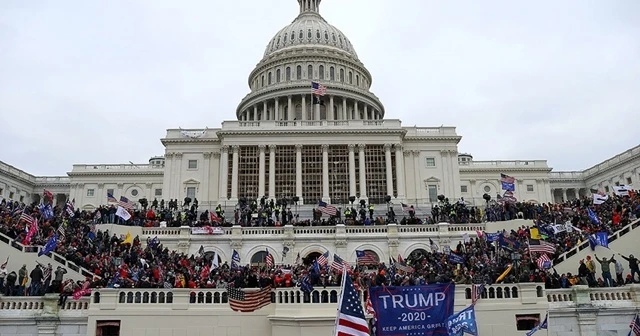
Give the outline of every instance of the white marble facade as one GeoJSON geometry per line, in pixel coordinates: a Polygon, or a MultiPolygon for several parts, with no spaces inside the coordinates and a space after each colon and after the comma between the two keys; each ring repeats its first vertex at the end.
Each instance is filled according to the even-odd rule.
{"type": "Polygon", "coordinates": [[[36,177],[4,163],[0,165],[0,197],[25,201],[38,201],[43,189],[47,188],[56,194],[56,201],[75,200],[78,208],[90,209],[106,202],[107,191],[136,201],[144,197],[148,199],[183,199],[187,196],[196,197],[201,205],[211,208],[218,204],[233,206],[241,198],[299,199],[299,204],[316,204],[320,200],[336,204],[346,204],[350,197],[376,204],[384,203],[387,194],[395,204],[402,202],[428,209],[440,194],[454,200],[463,197],[469,204],[482,205],[485,192],[495,198],[500,192],[500,172],[517,179],[515,197],[520,201],[549,202],[587,194],[593,188],[606,190],[616,184],[633,184],[640,176],[640,146],[632,149],[583,172],[552,172],[545,160],[503,161],[474,161],[471,155],[457,153],[461,137],[453,127],[406,127],[400,120],[387,117],[384,106],[370,88],[372,76],[359,59],[349,39],[320,15],[320,1],[299,1],[300,11],[296,19],[277,33],[268,43],[262,59],[249,74],[249,92],[240,102],[235,112],[235,120],[224,121],[220,128],[169,129],[162,141],[165,147],[164,156],[151,158],[148,164],[76,165],[65,177],[36,177]],[[311,94],[311,82],[317,82],[326,87],[326,95],[314,98],[311,94]]]}

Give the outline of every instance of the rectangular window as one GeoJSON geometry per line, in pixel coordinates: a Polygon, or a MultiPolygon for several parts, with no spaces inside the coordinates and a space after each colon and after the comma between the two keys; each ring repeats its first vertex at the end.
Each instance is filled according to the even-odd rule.
{"type": "Polygon", "coordinates": [[[425,161],[427,167],[435,167],[436,165],[436,163],[435,158],[431,157],[427,157],[425,161]]]}
{"type": "Polygon", "coordinates": [[[627,177],[626,179],[626,183],[627,185],[631,185],[632,183],[632,179],[631,177],[627,177]]]}
{"type": "Polygon", "coordinates": [[[194,187],[187,187],[187,194],[186,196],[192,199],[192,200],[196,198],[196,188],[194,187]]]}
{"type": "Polygon", "coordinates": [[[468,187],[464,185],[462,186],[461,187],[461,192],[463,193],[467,193],[468,191],[468,187]]]}
{"type": "Polygon", "coordinates": [[[110,194],[115,197],[114,193],[114,189],[107,189],[107,194],[110,194]]]}
{"type": "Polygon", "coordinates": [[[197,162],[198,164],[197,160],[188,160],[188,169],[197,169],[197,162]]]}
{"type": "Polygon", "coordinates": [[[605,192],[608,193],[610,192],[609,186],[605,186],[605,192]]]}
{"type": "Polygon", "coordinates": [[[20,200],[18,201],[23,202],[24,202],[24,196],[20,196],[20,200]]]}
{"type": "Polygon", "coordinates": [[[437,202],[437,196],[438,194],[437,185],[428,185],[428,193],[430,202],[433,203],[437,202]]]}
{"type": "Polygon", "coordinates": [[[534,328],[541,323],[540,318],[540,314],[518,314],[514,317],[516,317],[516,322],[517,330],[520,331],[526,331],[530,330],[534,328]]]}
{"type": "Polygon", "coordinates": [[[4,189],[2,188],[0,188],[0,196],[2,196],[4,192],[4,189]]]}
{"type": "Polygon", "coordinates": [[[620,183],[619,182],[615,182],[615,186],[620,186],[620,183]]]}
{"type": "Polygon", "coordinates": [[[533,192],[534,190],[534,186],[532,185],[527,185],[526,188],[527,188],[527,192],[533,192]]]}
{"type": "Polygon", "coordinates": [[[162,189],[155,189],[155,196],[162,196],[162,189]]]}
{"type": "Polygon", "coordinates": [[[95,192],[95,190],[93,189],[87,189],[87,197],[93,197],[95,192]]]}
{"type": "Polygon", "coordinates": [[[14,195],[14,192],[10,192],[9,195],[9,199],[13,199],[14,195]]]}

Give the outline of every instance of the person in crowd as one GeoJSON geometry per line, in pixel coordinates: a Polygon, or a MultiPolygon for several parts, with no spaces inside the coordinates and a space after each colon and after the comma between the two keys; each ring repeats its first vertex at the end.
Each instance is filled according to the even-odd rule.
{"type": "Polygon", "coordinates": [[[637,281],[640,281],[640,277],[639,264],[638,259],[635,258],[633,254],[631,254],[627,257],[621,254],[617,254],[627,261],[630,269],[630,277],[632,282],[637,282],[635,279],[635,274],[637,274],[639,280],[637,281]]]}
{"type": "Polygon", "coordinates": [[[594,254],[595,259],[599,262],[601,268],[601,272],[602,278],[606,287],[615,287],[615,283],[612,278],[610,267],[612,262],[615,265],[616,260],[614,259],[615,255],[608,259],[604,257],[600,259],[594,254]]]}

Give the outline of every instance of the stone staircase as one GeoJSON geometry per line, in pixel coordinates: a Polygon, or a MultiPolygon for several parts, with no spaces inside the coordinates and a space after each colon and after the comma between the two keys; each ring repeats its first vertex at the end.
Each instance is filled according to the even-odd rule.
{"type": "MultiPolygon", "coordinates": [[[[597,254],[601,257],[609,257],[613,254],[621,253],[626,256],[629,254],[640,255],[640,251],[637,246],[638,241],[640,241],[640,219],[635,220],[613,234],[609,236],[609,249],[597,245],[595,252],[590,249],[588,240],[582,242],[570,250],[562,254],[554,260],[554,266],[559,273],[571,272],[573,274],[577,273],[577,269],[579,264],[579,260],[584,259],[589,255],[597,254]]],[[[628,265],[625,260],[621,260],[626,272],[628,272],[628,265]]]]}
{"type": "Polygon", "coordinates": [[[0,233],[0,263],[3,263],[9,256],[9,262],[7,268],[8,271],[18,271],[25,263],[29,271],[38,263],[46,265],[48,262],[52,265],[54,272],[58,265],[67,269],[66,278],[71,278],[75,280],[83,280],[87,277],[97,277],[94,273],[69,261],[59,254],[52,252],[38,257],[38,253],[42,247],[40,246],[30,246],[24,245],[13,239],[5,235],[0,233]]]}

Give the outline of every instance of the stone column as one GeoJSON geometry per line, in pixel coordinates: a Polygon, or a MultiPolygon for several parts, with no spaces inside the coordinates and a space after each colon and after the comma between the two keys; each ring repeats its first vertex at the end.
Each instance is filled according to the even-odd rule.
{"type": "Polygon", "coordinates": [[[173,153],[166,152],[165,155],[165,164],[163,180],[163,192],[162,199],[166,199],[170,197],[172,193],[172,188],[173,184],[172,183],[173,169],[175,169],[173,166],[173,153]]]}
{"type": "Polygon", "coordinates": [[[269,145],[269,155],[270,159],[269,164],[269,198],[272,199],[276,199],[275,190],[275,173],[276,168],[275,161],[275,157],[276,145],[269,145]]]}
{"type": "Polygon", "coordinates": [[[356,196],[356,183],[355,162],[355,156],[354,152],[355,148],[355,144],[349,144],[348,146],[349,162],[349,196],[356,196]]]}
{"type": "Polygon", "coordinates": [[[268,111],[267,102],[266,99],[263,103],[263,108],[262,117],[262,121],[264,121],[268,120],[268,111]]]}
{"type": "Polygon", "coordinates": [[[392,145],[390,144],[384,144],[385,157],[386,171],[386,184],[387,194],[391,197],[393,197],[393,177],[392,170],[391,149],[392,145]]]}
{"type": "Polygon", "coordinates": [[[209,182],[209,191],[210,189],[209,196],[211,205],[216,205],[213,203],[217,201],[221,198],[220,191],[220,186],[219,184],[221,172],[219,168],[220,164],[221,153],[217,151],[212,153],[214,159],[211,164],[213,168],[210,168],[209,175],[211,182],[209,182]],[[214,168],[218,167],[218,169],[214,168]]]}
{"type": "Polygon", "coordinates": [[[325,109],[328,111],[327,118],[325,119],[330,120],[334,120],[334,100],[333,96],[330,96],[329,103],[329,109],[325,109]]]}
{"type": "Polygon", "coordinates": [[[277,121],[280,120],[279,111],[279,101],[277,97],[275,100],[274,114],[273,119],[273,120],[277,121]]]}
{"type": "Polygon", "coordinates": [[[306,95],[302,95],[301,97],[302,103],[301,102],[302,112],[302,116],[301,120],[307,120],[306,105],[306,95]]]}
{"type": "Polygon", "coordinates": [[[296,150],[296,196],[298,196],[300,200],[299,203],[301,204],[305,204],[303,203],[302,192],[302,147],[304,147],[300,144],[296,144],[295,146],[296,150]]]}
{"type": "Polygon", "coordinates": [[[259,175],[258,179],[259,183],[258,190],[258,197],[266,196],[265,195],[265,177],[266,171],[265,150],[265,146],[264,144],[260,144],[258,145],[259,149],[259,175]]]}
{"type": "Polygon", "coordinates": [[[368,105],[364,104],[363,108],[364,120],[368,120],[370,119],[368,113],[369,113],[368,110],[368,105]]]}
{"type": "Polygon", "coordinates": [[[212,152],[203,152],[204,163],[203,180],[204,187],[201,194],[204,196],[202,200],[200,200],[200,205],[204,200],[205,204],[211,205],[211,201],[209,191],[210,190],[209,186],[211,182],[211,172],[210,174],[211,160],[212,152]]]}
{"type": "MultiPolygon", "coordinates": [[[[153,183],[148,182],[144,184],[146,189],[145,194],[146,195],[145,197],[149,200],[147,201],[152,201],[155,197],[155,195],[153,191],[153,183]]],[[[101,203],[99,204],[103,204],[105,203],[101,203]]]]}
{"type": "Polygon", "coordinates": [[[295,116],[295,111],[293,111],[292,97],[290,96],[288,96],[288,104],[287,109],[288,111],[287,120],[291,121],[294,120],[295,116]]]}
{"type": "Polygon", "coordinates": [[[322,201],[329,203],[331,202],[330,198],[329,187],[329,166],[328,151],[329,145],[323,143],[322,148],[322,183],[323,181],[322,188],[323,192],[322,193],[322,201]]]}
{"type": "Polygon", "coordinates": [[[361,119],[360,116],[358,109],[358,102],[356,101],[354,101],[354,116],[353,116],[355,120],[359,120],[361,119]]]}
{"type": "Polygon", "coordinates": [[[180,197],[181,199],[182,191],[182,187],[181,176],[183,169],[182,161],[183,153],[174,153],[175,157],[174,174],[174,197],[179,199],[180,197]]]}
{"type": "Polygon", "coordinates": [[[343,98],[343,107],[342,116],[342,120],[347,120],[351,118],[348,118],[347,107],[347,102],[346,98],[343,98]]]}
{"type": "Polygon", "coordinates": [[[568,200],[567,197],[567,189],[563,188],[562,190],[563,196],[563,201],[567,201],[568,200]]]}
{"type": "MultiPolygon", "coordinates": [[[[448,158],[449,150],[440,150],[441,155],[440,159],[441,165],[441,169],[443,178],[442,179],[442,193],[452,201],[454,200],[454,195],[450,189],[452,182],[451,184],[450,178],[453,173],[449,165],[449,156],[448,158]]],[[[419,158],[416,158],[418,163],[417,167],[424,164],[419,162],[419,158]]]]}
{"type": "Polygon", "coordinates": [[[367,200],[367,188],[366,171],[365,152],[366,144],[358,144],[359,154],[359,170],[360,192],[360,200],[367,200]]]}
{"type": "MultiPolygon", "coordinates": [[[[104,183],[98,183],[98,188],[96,197],[97,201],[97,205],[106,204],[106,194],[104,191],[104,183]]],[[[57,202],[57,196],[56,198],[56,204],[57,202]]],[[[151,197],[151,195],[148,196],[151,197]]]]}
{"type": "Polygon", "coordinates": [[[237,201],[238,197],[238,176],[239,154],[239,145],[235,145],[231,148],[233,149],[232,160],[232,175],[231,196],[231,200],[236,201],[237,201]]]}
{"type": "Polygon", "coordinates": [[[253,106],[254,113],[253,114],[253,118],[250,120],[254,121],[258,121],[259,120],[258,117],[258,109],[257,104],[253,106]]]}
{"type": "Polygon", "coordinates": [[[219,200],[227,200],[229,197],[227,190],[228,184],[228,171],[229,165],[228,158],[229,146],[222,146],[221,149],[220,165],[219,174],[219,200]]]}
{"type": "Polygon", "coordinates": [[[397,199],[403,201],[405,198],[405,179],[404,160],[403,149],[401,144],[394,144],[395,151],[396,167],[396,179],[397,199]]]}
{"type": "Polygon", "coordinates": [[[419,199],[421,199],[422,194],[421,190],[422,182],[420,178],[420,152],[421,151],[415,150],[413,151],[412,152],[413,156],[414,168],[414,182],[416,185],[416,190],[415,188],[416,196],[416,203],[418,203],[419,199]]]}

